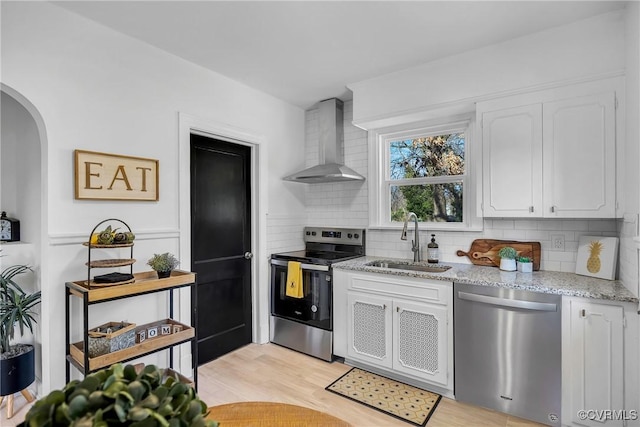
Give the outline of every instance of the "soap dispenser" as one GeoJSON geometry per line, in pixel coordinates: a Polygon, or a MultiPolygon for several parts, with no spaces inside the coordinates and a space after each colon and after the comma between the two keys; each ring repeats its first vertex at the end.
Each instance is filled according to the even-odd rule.
{"type": "Polygon", "coordinates": [[[435,234],[431,234],[431,241],[427,246],[427,259],[428,263],[437,263],[439,262],[438,255],[439,249],[438,245],[435,240],[435,234]]]}

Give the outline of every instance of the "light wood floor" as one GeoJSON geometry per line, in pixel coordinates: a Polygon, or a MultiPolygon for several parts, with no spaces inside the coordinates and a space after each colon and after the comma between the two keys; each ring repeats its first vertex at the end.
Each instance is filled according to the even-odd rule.
{"type": "MultiPolygon", "coordinates": [[[[324,390],[326,386],[352,368],[339,362],[329,363],[271,344],[260,345],[251,344],[199,367],[199,394],[202,400],[211,406],[240,401],[272,401],[299,405],[326,412],[350,423],[355,427],[407,427],[412,425],[324,390]]],[[[541,425],[504,414],[443,398],[428,423],[428,427],[459,427],[473,426],[532,427],[541,425]]],[[[10,420],[6,420],[6,408],[3,402],[0,417],[0,424],[4,427],[14,426],[23,420],[29,406],[20,395],[16,395],[15,410],[19,411],[10,420]]]]}

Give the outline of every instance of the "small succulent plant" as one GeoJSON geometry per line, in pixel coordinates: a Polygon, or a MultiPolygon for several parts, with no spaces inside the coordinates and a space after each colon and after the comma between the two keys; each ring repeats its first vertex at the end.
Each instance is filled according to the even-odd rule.
{"type": "Polygon", "coordinates": [[[139,374],[133,365],[115,364],[108,368],[89,374],[82,381],[76,380],[70,382],[61,390],[55,390],[35,403],[28,412],[20,427],[54,427],[59,426],[92,427],[126,426],[139,427],[180,427],[184,426],[203,427],[218,427],[218,422],[206,419],[207,405],[199,399],[194,389],[171,376],[163,380],[163,373],[155,365],[146,365],[139,374]]]}
{"type": "Polygon", "coordinates": [[[175,256],[167,252],[162,254],[154,254],[153,257],[148,260],[147,264],[154,270],[158,272],[166,272],[174,270],[179,264],[179,262],[175,256]]]}
{"type": "Polygon", "coordinates": [[[502,248],[501,248],[498,253],[499,258],[510,259],[515,259],[517,255],[517,251],[512,247],[507,246],[502,248]]]}
{"type": "Polygon", "coordinates": [[[531,258],[523,256],[521,256],[517,258],[517,261],[521,263],[529,263],[531,262],[531,258]]]}

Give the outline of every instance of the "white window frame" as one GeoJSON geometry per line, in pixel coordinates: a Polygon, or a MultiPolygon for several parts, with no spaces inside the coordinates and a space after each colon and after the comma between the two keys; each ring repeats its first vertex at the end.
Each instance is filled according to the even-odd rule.
{"type": "Polygon", "coordinates": [[[396,229],[401,228],[403,224],[398,222],[392,222],[390,216],[390,185],[406,183],[406,180],[391,180],[389,166],[389,142],[407,139],[452,133],[465,133],[465,175],[421,178],[410,179],[413,184],[435,184],[441,182],[450,182],[458,179],[463,182],[463,221],[458,223],[448,222],[421,222],[422,229],[433,230],[464,231],[482,231],[482,218],[478,215],[479,211],[478,200],[481,200],[481,181],[478,176],[481,171],[481,152],[475,137],[475,118],[471,116],[445,118],[437,121],[411,123],[369,131],[369,202],[370,220],[369,227],[376,229],[396,229]]]}

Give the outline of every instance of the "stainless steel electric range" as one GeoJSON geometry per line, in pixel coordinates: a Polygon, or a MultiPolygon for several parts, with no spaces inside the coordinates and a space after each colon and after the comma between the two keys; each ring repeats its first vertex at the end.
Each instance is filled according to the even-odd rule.
{"type": "Polygon", "coordinates": [[[271,255],[271,303],[270,336],[271,342],[329,361],[333,361],[333,335],[332,306],[333,302],[332,277],[332,264],[365,255],[365,230],[360,229],[305,227],[304,232],[305,250],[275,254],[271,255]],[[299,262],[302,273],[302,297],[293,297],[286,294],[289,261],[299,262]]]}

